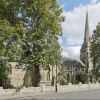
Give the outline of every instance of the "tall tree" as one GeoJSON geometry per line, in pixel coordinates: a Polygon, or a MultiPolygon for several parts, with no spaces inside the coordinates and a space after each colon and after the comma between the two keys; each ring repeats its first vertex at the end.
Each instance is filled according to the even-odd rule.
{"type": "Polygon", "coordinates": [[[96,70],[100,68],[98,68],[100,65],[100,23],[98,23],[98,24],[95,31],[94,30],[94,34],[92,35],[91,48],[91,55],[93,60],[94,72],[99,72],[96,70]]]}
{"type": "MultiPolygon", "coordinates": [[[[55,37],[55,40],[57,40],[57,37],[61,31],[61,22],[63,21],[63,17],[61,16],[62,10],[58,5],[57,6],[56,0],[49,0],[51,1],[43,0],[35,0],[37,1],[30,0],[26,0],[28,1],[24,1],[20,4],[22,4],[21,13],[22,14],[21,19],[25,19],[23,20],[27,31],[24,34],[23,44],[22,46],[23,50],[22,61],[23,59],[26,63],[28,61],[29,64],[35,68],[37,74],[39,73],[39,66],[43,64],[43,63],[48,64],[50,63],[50,60],[54,60],[49,58],[52,56],[49,56],[50,54],[52,55],[54,54],[58,55],[61,53],[56,53],[59,48],[56,48],[56,46],[52,45],[53,44],[52,42],[54,41],[54,44],[58,44],[58,41],[56,41],[55,42],[52,37],[55,37]],[[51,48],[53,47],[55,47],[55,51],[54,48],[51,48]],[[51,54],[51,50],[52,52],[52,54],[51,54]],[[51,47],[50,49],[50,45],[51,47]]],[[[37,79],[39,79],[38,76],[40,75],[36,75],[34,76],[37,76],[37,79]]],[[[34,85],[37,85],[37,82],[35,82],[36,84],[34,85]]],[[[56,58],[54,57],[53,57],[54,59],[56,58]]],[[[37,81],[36,79],[35,81],[37,81]]]]}
{"type": "MultiPolygon", "coordinates": [[[[0,31],[2,36],[2,40],[0,37],[0,42],[2,42],[2,46],[0,43],[1,50],[1,55],[5,58],[6,58],[10,61],[17,61],[28,64],[28,67],[37,72],[34,73],[39,73],[39,66],[42,65],[43,67],[44,63],[47,65],[52,63],[50,62],[55,62],[52,60],[55,60],[60,54],[60,47],[58,41],[58,36],[61,35],[61,23],[64,19],[62,15],[61,16],[62,11],[61,7],[57,4],[56,0],[7,0],[9,1],[4,0],[0,0],[0,20],[5,22],[3,25],[1,23],[1,27],[0,31]]],[[[34,76],[38,76],[37,79],[39,76],[39,74],[34,76]]],[[[38,82],[35,82],[35,86],[37,83],[38,82]]]]}

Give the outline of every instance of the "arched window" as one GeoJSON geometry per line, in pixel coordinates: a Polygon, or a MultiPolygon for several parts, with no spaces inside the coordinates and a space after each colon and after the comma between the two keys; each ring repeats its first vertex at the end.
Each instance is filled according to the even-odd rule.
{"type": "Polygon", "coordinates": [[[47,81],[50,81],[50,71],[48,71],[47,74],[47,81]]]}

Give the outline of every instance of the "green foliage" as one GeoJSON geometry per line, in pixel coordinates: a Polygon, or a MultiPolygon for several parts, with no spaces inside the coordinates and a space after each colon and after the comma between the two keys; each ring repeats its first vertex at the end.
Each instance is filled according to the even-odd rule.
{"type": "Polygon", "coordinates": [[[67,83],[67,81],[63,76],[59,76],[58,79],[58,83],[59,81],[60,85],[66,85],[67,83]]]}
{"type": "Polygon", "coordinates": [[[96,76],[97,80],[100,76],[100,65],[99,65],[95,67],[95,70],[93,69],[94,72],[93,72],[96,76]]]}
{"type": "Polygon", "coordinates": [[[56,0],[0,0],[0,56],[2,57],[9,62],[16,61],[20,64],[25,64],[30,66],[29,68],[37,66],[43,66],[45,67],[50,64],[53,65],[57,65],[61,57],[61,51],[60,46],[58,42],[58,36],[61,36],[62,30],[61,26],[61,22],[65,20],[64,19],[62,15],[62,8],[57,4],[56,0]]]}
{"type": "Polygon", "coordinates": [[[14,27],[11,26],[9,22],[5,19],[4,20],[0,20],[0,55],[2,55],[2,52],[3,54],[6,49],[6,46],[10,41],[11,36],[15,36],[15,31],[14,27]]]}
{"type": "Polygon", "coordinates": [[[14,85],[9,84],[5,86],[4,85],[4,89],[16,89],[16,87],[12,86],[14,85]]]}
{"type": "Polygon", "coordinates": [[[6,63],[5,63],[2,61],[0,61],[0,79],[5,77],[6,75],[6,63]]]}
{"type": "Polygon", "coordinates": [[[30,76],[28,76],[26,84],[26,87],[32,86],[32,80],[30,76]]]}
{"type": "Polygon", "coordinates": [[[6,66],[6,62],[5,62],[1,60],[0,61],[0,86],[3,86],[3,83],[6,78],[7,74],[6,72],[7,70],[6,66]]]}
{"type": "Polygon", "coordinates": [[[53,62],[53,59],[55,59],[55,56],[59,55],[61,53],[58,53],[59,51],[58,36],[61,31],[61,24],[60,24],[63,19],[63,17],[61,15],[62,10],[61,9],[57,4],[55,0],[51,0],[47,2],[47,0],[30,0],[26,1],[21,1],[23,2],[22,9],[22,19],[25,19],[24,22],[22,23],[26,23],[28,24],[27,26],[24,24],[27,29],[27,32],[23,34],[26,36],[23,38],[23,42],[22,49],[23,49],[22,60],[26,61],[24,62],[28,61],[28,63],[32,63],[34,65],[39,65],[43,64],[43,66],[49,65],[48,64],[53,62]],[[25,18],[24,16],[27,16],[25,17],[30,18],[30,20],[25,18]]]}
{"type": "Polygon", "coordinates": [[[92,35],[91,48],[91,56],[93,59],[94,73],[94,74],[98,74],[98,70],[97,72],[98,68],[99,64],[100,66],[100,23],[98,23],[98,24],[95,31],[94,30],[94,34],[92,35]]]}
{"type": "Polygon", "coordinates": [[[93,68],[94,66],[93,72],[96,76],[97,78],[100,77],[100,23],[98,23],[97,27],[96,25],[96,30],[94,30],[94,34],[92,35],[91,44],[91,55],[93,62],[93,68]]]}
{"type": "Polygon", "coordinates": [[[7,58],[11,61],[14,60],[18,60],[24,62],[35,65],[40,65],[41,63],[45,65],[46,63],[50,63],[53,61],[50,61],[52,57],[52,59],[59,58],[60,48],[58,41],[58,36],[61,35],[61,23],[64,19],[62,15],[61,16],[62,10],[58,4],[57,5],[56,0],[49,0],[51,1],[43,0],[33,0],[17,1],[19,0],[12,1],[14,0],[7,1],[1,0],[1,11],[1,21],[0,26],[1,24],[0,31],[2,36],[1,37],[0,42],[2,42],[2,45],[0,45],[0,48],[3,48],[2,52],[4,52],[4,55],[2,56],[9,57],[7,58]],[[55,56],[51,55],[54,54],[55,56]],[[5,53],[4,51],[5,48],[5,53]]]}
{"type": "Polygon", "coordinates": [[[76,75],[76,83],[82,82],[83,84],[87,82],[88,78],[88,74],[84,72],[78,72],[76,75]]]}

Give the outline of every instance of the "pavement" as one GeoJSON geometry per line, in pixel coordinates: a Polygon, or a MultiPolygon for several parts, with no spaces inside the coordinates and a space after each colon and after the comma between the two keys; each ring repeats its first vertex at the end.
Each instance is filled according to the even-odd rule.
{"type": "Polygon", "coordinates": [[[88,90],[86,91],[72,92],[70,93],[66,92],[62,93],[58,93],[44,94],[34,95],[26,96],[28,95],[21,97],[15,97],[17,96],[10,98],[12,97],[8,98],[10,97],[0,98],[0,100],[100,100],[100,90],[88,90]]]}
{"type": "MultiPolygon", "coordinates": [[[[100,100],[100,90],[87,90],[89,91],[84,91],[69,93],[60,93],[49,95],[42,95],[38,97],[37,96],[33,97],[36,99],[33,99],[33,100],[37,99],[35,100],[100,100]]],[[[26,98],[26,100],[27,100],[27,99],[26,98]]]]}
{"type": "MultiPolygon", "coordinates": [[[[28,99],[25,99],[25,98],[31,98],[37,96],[37,97],[41,95],[50,95],[50,94],[55,94],[53,92],[51,93],[49,92],[34,93],[34,94],[14,94],[14,95],[2,95],[2,96],[0,96],[0,100],[23,100],[23,99],[28,100],[28,99]]],[[[30,100],[30,99],[29,100],[30,100]]]]}

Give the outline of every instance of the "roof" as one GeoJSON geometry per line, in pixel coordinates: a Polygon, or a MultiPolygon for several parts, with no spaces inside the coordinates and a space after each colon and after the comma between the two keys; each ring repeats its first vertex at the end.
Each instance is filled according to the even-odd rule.
{"type": "Polygon", "coordinates": [[[80,61],[69,59],[65,59],[62,61],[62,65],[66,66],[70,65],[68,66],[80,67],[86,67],[85,64],[80,61]]]}

